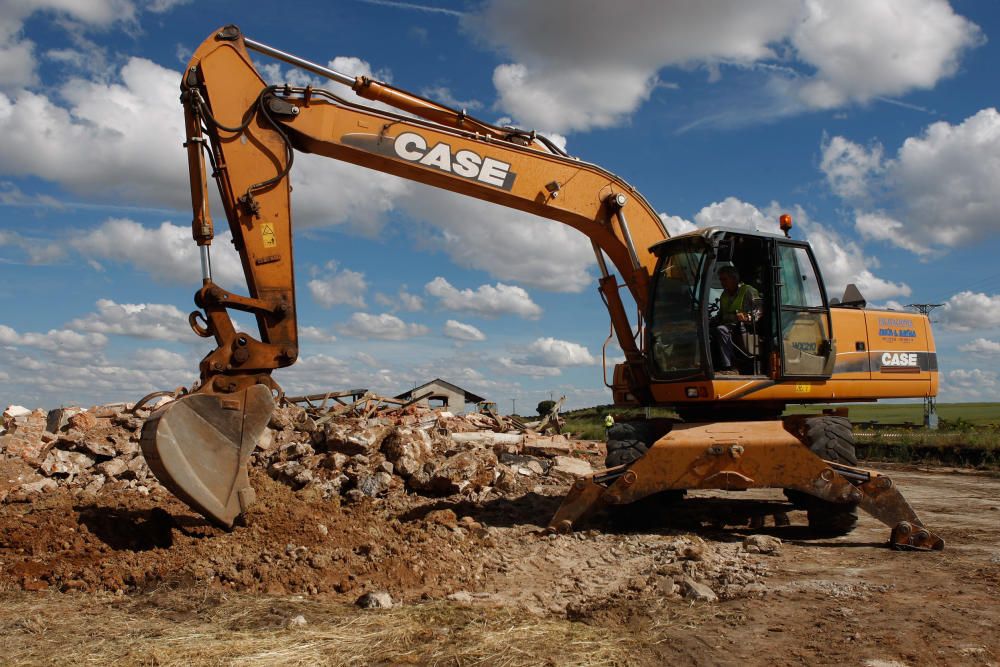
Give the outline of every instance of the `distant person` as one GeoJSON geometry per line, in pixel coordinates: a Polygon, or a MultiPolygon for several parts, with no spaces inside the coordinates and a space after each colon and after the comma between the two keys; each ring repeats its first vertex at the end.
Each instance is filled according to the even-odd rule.
{"type": "Polygon", "coordinates": [[[718,276],[724,290],[719,299],[719,312],[710,319],[710,334],[717,373],[723,375],[736,375],[740,372],[735,367],[737,351],[735,337],[739,335],[746,324],[756,320],[753,308],[754,299],[759,298],[759,293],[751,286],[741,282],[738,270],[734,266],[728,265],[718,269],[718,276]]]}

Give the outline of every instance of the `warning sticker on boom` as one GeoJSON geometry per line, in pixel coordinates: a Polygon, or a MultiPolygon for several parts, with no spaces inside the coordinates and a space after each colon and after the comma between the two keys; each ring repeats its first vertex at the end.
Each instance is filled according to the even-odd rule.
{"type": "Polygon", "coordinates": [[[263,246],[267,248],[276,247],[276,240],[273,225],[268,223],[266,223],[261,226],[261,230],[263,246]]]}

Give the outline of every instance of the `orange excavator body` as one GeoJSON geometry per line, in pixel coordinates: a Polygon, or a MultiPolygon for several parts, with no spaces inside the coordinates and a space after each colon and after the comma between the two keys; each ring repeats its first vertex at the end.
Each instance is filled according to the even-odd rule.
{"type": "Polygon", "coordinates": [[[298,351],[289,175],[296,151],[314,153],[522,211],[571,226],[591,239],[600,273],[599,288],[625,361],[615,367],[611,386],[617,405],[672,406],[688,421],[649,442],[646,456],[577,483],[552,525],[564,530],[599,504],[623,504],[667,489],[783,487],[832,503],[862,506],[892,526],[895,545],[937,549],[944,544],[925,529],[886,477],[821,458],[804,445],[811,427],[800,419],[777,419],[786,404],[933,396],[937,388],[937,365],[929,324],[924,316],[865,310],[862,302],[830,303],[808,243],[744,230],[710,229],[670,239],[659,215],[631,185],[601,167],[570,157],[542,135],[484,123],[438,103],[366,77],[349,77],[248,39],[233,25],[211,34],[195,52],[182,79],[193,212],[193,236],[202,253],[203,281],[190,322],[197,334],[215,339],[217,347],[202,359],[198,389],[152,414],[144,428],[141,447],[156,476],[183,501],[221,525],[231,526],[253,501],[245,464],[281,392],[270,372],[295,363],[298,351]],[[739,371],[723,374],[713,367],[707,304],[720,293],[713,276],[726,264],[744,270],[761,295],[739,371]],[[215,232],[208,205],[207,155],[246,278],[249,295],[232,293],[213,281],[209,251],[215,232]],[[352,89],[357,96],[395,107],[400,114],[364,105],[317,87],[268,86],[253,66],[248,48],[307,69],[352,89]],[[254,314],[259,335],[235,330],[228,309],[254,314]],[[638,322],[632,323],[619,291],[625,288],[638,309],[638,322]]]}

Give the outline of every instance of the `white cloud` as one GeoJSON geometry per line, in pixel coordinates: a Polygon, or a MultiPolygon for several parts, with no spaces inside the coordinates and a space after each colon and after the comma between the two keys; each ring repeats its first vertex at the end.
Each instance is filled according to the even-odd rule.
{"type": "Polygon", "coordinates": [[[957,348],[961,351],[978,354],[995,355],[1000,355],[1000,342],[977,337],[976,339],[967,344],[961,345],[957,348]]]}
{"type": "MultiPolygon", "coordinates": [[[[125,263],[137,270],[146,272],[157,282],[188,284],[200,284],[200,261],[198,248],[192,239],[190,228],[163,222],[158,228],[149,228],[129,219],[110,219],[99,226],[72,239],[71,245],[86,258],[125,263]]],[[[236,292],[247,289],[238,255],[232,248],[229,231],[218,234],[211,248],[214,281],[226,289],[236,292]]]]}
{"type": "Polygon", "coordinates": [[[561,131],[580,130],[619,124],[651,95],[663,67],[705,67],[712,82],[721,79],[720,64],[747,69],[756,67],[776,85],[759,86],[785,95],[787,107],[828,108],[933,87],[939,80],[954,73],[964,50],[981,42],[981,33],[975,25],[954,13],[946,0],[911,0],[903,5],[893,0],[785,0],[752,4],[738,0],[650,2],[630,6],[627,12],[614,4],[560,0],[538,3],[527,0],[489,0],[480,10],[463,18],[464,26],[516,60],[499,65],[492,75],[501,108],[528,125],[561,131]]]}
{"type": "Polygon", "coordinates": [[[909,296],[912,290],[906,283],[896,283],[876,276],[869,267],[877,267],[877,261],[865,255],[857,243],[845,240],[829,229],[814,223],[807,228],[806,237],[811,245],[824,280],[825,287],[830,296],[840,298],[847,284],[855,283],[867,300],[876,301],[896,296],[909,296]]]}
{"type": "Polygon", "coordinates": [[[493,318],[503,315],[515,315],[528,319],[539,319],[543,310],[533,302],[527,291],[520,287],[498,283],[494,285],[482,285],[475,290],[467,288],[460,290],[451,285],[445,278],[438,276],[424,287],[429,294],[439,299],[440,306],[449,310],[473,313],[488,318],[493,318]]]}
{"type": "Polygon", "coordinates": [[[486,339],[485,334],[479,329],[472,325],[449,319],[445,323],[443,331],[445,336],[462,341],[482,341],[486,339]]]}
{"type": "Polygon", "coordinates": [[[444,86],[436,86],[423,89],[421,95],[436,102],[458,110],[477,111],[483,108],[483,103],[475,99],[462,100],[455,97],[452,93],[450,89],[444,86]]]}
{"type": "Polygon", "coordinates": [[[327,272],[308,282],[309,289],[315,301],[326,308],[341,304],[362,308],[366,306],[364,295],[367,290],[367,283],[363,273],[345,269],[338,271],[336,261],[329,261],[325,267],[327,272]]]}
{"type": "MultiPolygon", "coordinates": [[[[105,199],[184,210],[189,208],[187,166],[183,148],[183,115],[177,103],[178,73],[146,60],[132,57],[111,81],[74,78],[51,95],[22,91],[9,98],[0,92],[0,130],[8,139],[0,156],[0,174],[37,177],[52,182],[87,199],[105,199]]],[[[591,284],[592,252],[585,236],[563,225],[314,154],[298,154],[291,176],[293,216],[299,229],[342,225],[371,238],[381,235],[388,213],[400,210],[426,225],[421,232],[424,249],[442,250],[459,265],[487,271],[499,279],[519,281],[557,291],[578,291],[591,284]]],[[[178,243],[191,235],[186,227],[169,226],[171,234],[159,234],[169,251],[166,257],[152,257],[152,271],[161,274],[158,279],[174,281],[191,266],[191,275],[197,275],[197,252],[190,240],[185,255],[195,254],[192,264],[178,265],[178,243]]],[[[119,258],[137,241],[123,235],[126,249],[118,250],[108,244],[109,238],[81,239],[76,245],[88,248],[89,258],[119,258]]],[[[217,273],[235,285],[239,263],[226,243],[214,244],[217,273]],[[221,259],[227,250],[232,260],[221,259]]],[[[366,71],[359,60],[333,61],[347,70],[366,71]]],[[[216,219],[224,219],[215,187],[209,186],[216,219]]],[[[147,266],[142,254],[136,266],[147,266]]],[[[221,232],[218,241],[224,241],[229,232],[221,232]]]]}
{"type": "Polygon", "coordinates": [[[29,347],[51,353],[60,358],[86,358],[92,356],[97,357],[107,343],[107,337],[100,333],[82,333],[69,329],[52,329],[45,333],[35,332],[19,333],[11,327],[4,325],[0,325],[0,345],[19,347],[29,347]]]}
{"type": "Polygon", "coordinates": [[[126,0],[91,0],[87,2],[75,2],[71,0],[8,0],[0,4],[0,88],[16,88],[37,83],[36,67],[37,63],[34,51],[35,44],[23,35],[24,22],[38,12],[53,13],[57,18],[55,24],[65,28],[71,40],[82,39],[83,30],[95,28],[102,29],[117,23],[131,25],[135,24],[136,12],[133,3],[126,0]]]}
{"type": "Polygon", "coordinates": [[[979,369],[956,369],[943,374],[941,381],[941,393],[946,395],[953,400],[994,400],[998,387],[998,376],[996,372],[986,371],[979,369]]]}
{"type": "Polygon", "coordinates": [[[883,156],[884,150],[880,144],[874,144],[868,149],[839,135],[823,141],[820,166],[832,190],[840,197],[856,201],[863,201],[867,199],[873,178],[884,172],[883,156]]]}
{"type": "Polygon", "coordinates": [[[409,194],[400,200],[400,205],[411,215],[424,222],[430,228],[421,242],[425,249],[444,251],[458,266],[486,271],[500,280],[510,280],[551,291],[578,292],[594,283],[589,271],[595,262],[591,245],[585,235],[563,224],[453,193],[435,190],[427,186],[415,186],[409,194]]]}
{"type": "Polygon", "coordinates": [[[768,45],[790,29],[797,12],[797,2],[772,2],[762,6],[739,2],[644,3],[624,11],[614,4],[587,2],[585,8],[570,0],[536,3],[529,0],[488,1],[480,13],[467,17],[463,23],[518,61],[500,65],[493,73],[501,107],[526,124],[562,132],[617,124],[647,98],[657,83],[657,72],[661,67],[721,59],[749,62],[774,55],[768,45]]]}
{"type": "Polygon", "coordinates": [[[109,299],[101,299],[96,302],[97,311],[69,322],[68,327],[82,331],[110,335],[122,335],[145,339],[155,339],[173,341],[191,341],[195,339],[195,335],[188,324],[187,315],[173,305],[167,304],[144,303],[140,304],[117,303],[109,299]]]}
{"type": "Polygon", "coordinates": [[[397,341],[425,335],[429,333],[428,327],[418,324],[405,322],[392,314],[386,313],[375,315],[367,313],[354,313],[346,323],[339,326],[338,329],[342,334],[362,338],[371,338],[397,341]]]}
{"type": "Polygon", "coordinates": [[[66,101],[67,107],[60,106],[42,94],[21,90],[12,97],[0,94],[0,129],[7,138],[5,149],[0,155],[0,172],[20,176],[37,176],[53,181],[74,192],[88,197],[105,196],[132,202],[141,201],[181,208],[188,203],[185,154],[180,145],[184,138],[183,119],[177,104],[178,74],[143,58],[131,58],[120,70],[121,83],[107,83],[73,78],[58,90],[59,98],[66,101]]]}
{"type": "Polygon", "coordinates": [[[165,13],[178,6],[188,4],[193,0],[147,0],[145,7],[147,10],[153,13],[165,13]]]}
{"type": "Polygon", "coordinates": [[[883,213],[857,213],[855,223],[855,227],[862,236],[867,239],[885,241],[910,251],[918,255],[927,255],[931,253],[931,249],[913,240],[903,223],[883,213]]]}
{"type": "Polygon", "coordinates": [[[776,218],[770,218],[753,205],[731,196],[720,202],[716,202],[702,208],[695,216],[695,223],[700,227],[722,226],[753,231],[779,232],[776,218]]]}
{"type": "Polygon", "coordinates": [[[313,326],[299,326],[299,340],[318,343],[331,343],[336,341],[336,336],[324,329],[313,326]]]}
{"type": "Polygon", "coordinates": [[[424,306],[423,300],[420,296],[407,292],[405,284],[398,292],[395,298],[380,292],[375,294],[375,300],[378,304],[394,310],[401,310],[409,312],[416,312],[422,310],[424,306]]]}
{"type": "Polygon", "coordinates": [[[541,377],[553,377],[561,375],[561,368],[555,367],[538,365],[527,363],[523,363],[510,357],[501,357],[497,359],[497,371],[504,372],[515,375],[521,375],[538,378],[541,377]]]}
{"type": "Polygon", "coordinates": [[[994,108],[986,108],[956,125],[941,121],[928,126],[921,135],[906,139],[893,159],[883,159],[880,151],[869,151],[841,137],[835,137],[824,146],[824,158],[821,164],[834,191],[848,201],[865,208],[876,202],[889,212],[858,212],[857,230],[868,237],[887,241],[918,254],[973,244],[994,234],[1000,214],[1000,190],[995,186],[1000,180],[1000,113],[994,108]]]}
{"type": "Polygon", "coordinates": [[[598,364],[599,360],[590,353],[587,348],[577,343],[548,337],[537,339],[525,348],[524,353],[518,357],[518,361],[525,364],[536,364],[541,366],[556,367],[584,366],[598,364]]]}
{"type": "Polygon", "coordinates": [[[188,359],[177,353],[160,348],[148,348],[135,351],[136,369],[145,370],[177,370],[193,372],[197,366],[194,360],[188,359]]]}
{"type": "Polygon", "coordinates": [[[810,107],[827,108],[840,106],[850,101],[866,102],[876,97],[901,95],[913,90],[933,88],[939,80],[951,76],[957,69],[960,55],[968,48],[979,44],[983,36],[977,26],[955,13],[946,0],[911,0],[902,3],[897,0],[805,0],[803,18],[793,31],[791,42],[802,61],[815,67],[817,72],[800,88],[799,95],[810,107]]]}
{"type": "Polygon", "coordinates": [[[687,220],[677,216],[671,216],[660,212],[659,216],[663,222],[670,236],[677,236],[697,229],[697,225],[687,220]]]}
{"type": "Polygon", "coordinates": [[[977,330],[992,331],[1000,328],[1000,295],[990,295],[968,291],[963,291],[949,298],[940,309],[935,312],[946,329],[957,331],[973,331],[977,330]]]}
{"type": "MultiPolygon", "coordinates": [[[[855,283],[869,301],[881,300],[896,296],[910,296],[911,288],[904,283],[895,283],[877,276],[871,271],[879,265],[876,259],[865,255],[862,249],[856,242],[845,239],[831,229],[812,220],[801,207],[793,207],[793,217],[796,226],[812,247],[829,296],[839,298],[848,283],[855,283]]],[[[755,206],[734,197],[727,197],[724,201],[707,205],[694,216],[699,227],[722,226],[759,231],[776,234],[780,232],[777,222],[779,215],[788,211],[777,202],[773,202],[763,211],[755,206]]]]}
{"type": "Polygon", "coordinates": [[[38,265],[49,264],[61,259],[66,255],[65,250],[61,244],[38,238],[25,237],[15,232],[0,230],[0,247],[6,246],[17,249],[19,255],[14,257],[15,261],[23,259],[29,264],[38,265]]]}

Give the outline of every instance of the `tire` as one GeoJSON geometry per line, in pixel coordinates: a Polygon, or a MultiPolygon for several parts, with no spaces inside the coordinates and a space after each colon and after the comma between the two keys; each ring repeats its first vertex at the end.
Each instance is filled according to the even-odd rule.
{"type": "MultiPolygon", "coordinates": [[[[858,462],[850,422],[846,417],[823,416],[806,419],[805,443],[813,453],[824,459],[856,467],[858,462]]],[[[823,500],[809,494],[791,489],[785,489],[785,495],[789,500],[802,509],[806,510],[809,527],[817,534],[830,537],[846,535],[856,527],[858,517],[856,504],[835,503],[823,500]]]]}
{"type": "Polygon", "coordinates": [[[625,422],[614,425],[608,429],[607,450],[605,462],[605,467],[613,467],[630,464],[642,457],[648,450],[651,443],[651,433],[648,425],[643,422],[625,422]]]}

